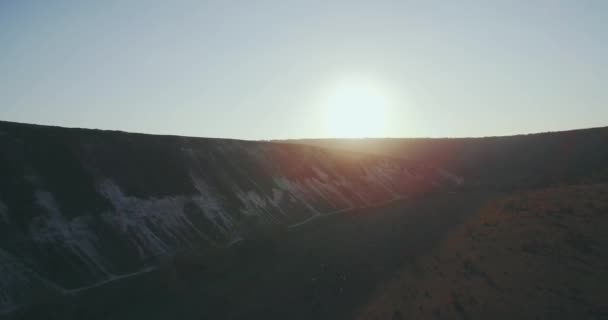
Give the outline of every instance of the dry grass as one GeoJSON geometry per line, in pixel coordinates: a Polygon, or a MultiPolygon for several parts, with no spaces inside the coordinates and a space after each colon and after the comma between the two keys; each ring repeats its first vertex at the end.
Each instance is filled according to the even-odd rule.
{"type": "Polygon", "coordinates": [[[373,300],[359,311],[360,319],[591,319],[608,319],[608,184],[557,187],[505,197],[491,203],[446,238],[434,253],[417,259],[413,268],[405,270],[392,280],[380,287],[373,300]]]}

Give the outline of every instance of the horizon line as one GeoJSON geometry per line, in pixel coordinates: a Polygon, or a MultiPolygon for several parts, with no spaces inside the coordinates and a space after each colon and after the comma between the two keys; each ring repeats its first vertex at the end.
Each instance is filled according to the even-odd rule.
{"type": "Polygon", "coordinates": [[[6,120],[0,119],[0,123],[4,123],[42,127],[57,128],[79,130],[87,130],[124,133],[129,134],[137,134],[159,136],[166,136],[190,138],[215,139],[249,141],[282,142],[313,140],[376,140],[423,139],[434,139],[438,140],[443,139],[475,139],[494,138],[509,137],[568,132],[601,129],[608,128],[608,124],[601,126],[597,126],[559,130],[539,131],[499,135],[475,136],[397,136],[372,137],[312,137],[290,138],[276,138],[254,139],[213,136],[201,136],[171,133],[148,132],[142,131],[131,131],[120,129],[101,128],[60,125],[41,123],[6,120]]]}

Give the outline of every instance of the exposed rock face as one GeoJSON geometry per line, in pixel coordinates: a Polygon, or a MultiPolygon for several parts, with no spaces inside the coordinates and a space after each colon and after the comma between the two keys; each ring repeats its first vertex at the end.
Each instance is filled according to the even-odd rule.
{"type": "Polygon", "coordinates": [[[413,164],[407,160],[323,149],[309,146],[262,142],[146,135],[104,131],[47,127],[0,122],[0,311],[5,312],[28,302],[41,291],[50,290],[67,293],[153,268],[157,258],[198,247],[227,245],[243,237],[240,222],[253,217],[262,223],[288,226],[300,223],[315,216],[448,188],[462,183],[462,179],[447,171],[413,164]]]}

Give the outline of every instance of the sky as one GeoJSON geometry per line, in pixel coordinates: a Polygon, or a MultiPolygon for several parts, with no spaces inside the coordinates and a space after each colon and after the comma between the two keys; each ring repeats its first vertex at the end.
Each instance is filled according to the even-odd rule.
{"type": "MultiPolygon", "coordinates": [[[[242,1],[27,1],[0,1],[0,120],[77,127],[96,128],[162,134],[249,139],[316,138],[333,136],[329,127],[349,122],[348,108],[327,121],[328,96],[353,79],[383,96],[383,130],[369,134],[392,137],[453,137],[504,135],[603,126],[608,124],[608,1],[486,1],[359,1],[353,0],[321,1],[312,0],[242,1]]],[[[368,110],[360,116],[375,119],[368,110]]],[[[362,125],[353,121],[350,130],[362,125]]],[[[348,100],[360,100],[356,93],[348,100]]]]}

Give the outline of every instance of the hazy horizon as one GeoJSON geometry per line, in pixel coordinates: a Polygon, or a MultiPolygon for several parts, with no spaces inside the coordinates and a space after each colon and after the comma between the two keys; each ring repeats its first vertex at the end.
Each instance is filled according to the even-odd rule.
{"type": "Polygon", "coordinates": [[[601,1],[495,1],[462,1],[458,3],[389,1],[367,2],[335,1],[329,2],[262,1],[233,3],[182,1],[177,3],[104,1],[98,3],[21,1],[0,3],[0,119],[15,122],[159,134],[258,140],[352,137],[474,137],[510,135],[608,126],[608,93],[604,87],[608,79],[608,3],[601,1]]]}

